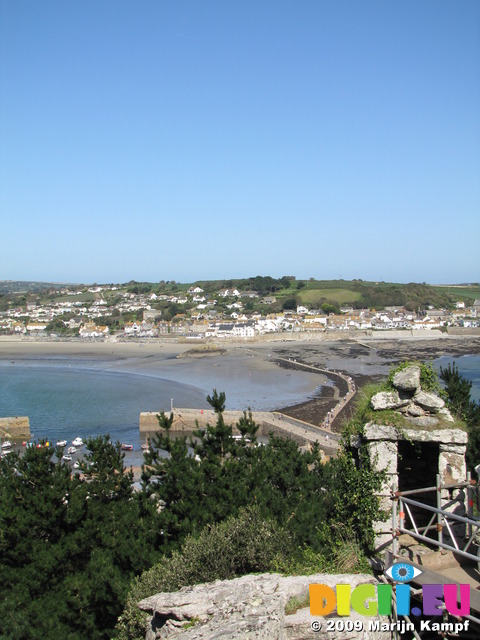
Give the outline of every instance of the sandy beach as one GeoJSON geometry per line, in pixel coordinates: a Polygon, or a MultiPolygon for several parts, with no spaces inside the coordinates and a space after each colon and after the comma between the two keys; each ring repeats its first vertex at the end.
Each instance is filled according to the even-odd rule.
{"type": "MultiPolygon", "coordinates": [[[[311,379],[312,373],[306,373],[300,362],[326,370],[344,372],[353,378],[357,388],[370,381],[386,377],[392,365],[405,360],[431,361],[443,355],[457,356],[480,354],[480,335],[450,336],[434,332],[427,336],[410,335],[406,333],[397,332],[389,335],[360,336],[353,340],[351,336],[335,336],[336,340],[313,339],[311,335],[302,339],[301,335],[286,338],[284,334],[271,336],[264,340],[230,342],[224,341],[208,346],[219,346],[222,351],[211,356],[202,353],[203,346],[166,339],[127,341],[112,339],[105,341],[32,339],[0,336],[0,359],[15,362],[46,360],[85,359],[94,363],[99,359],[113,370],[167,378],[182,381],[192,375],[196,382],[203,381],[203,387],[208,390],[222,381],[247,372],[252,383],[256,380],[276,382],[279,367],[290,369],[292,374],[311,379]],[[197,357],[190,357],[189,353],[193,348],[197,353],[197,357]]],[[[287,409],[279,396],[278,406],[294,417],[319,425],[338,397],[346,392],[339,377],[317,374],[316,385],[322,385],[322,391],[314,397],[306,389],[312,389],[312,383],[305,382],[305,401],[287,409]]],[[[253,385],[249,393],[255,392],[253,385]]]]}
{"type": "MultiPolygon", "coordinates": [[[[286,415],[320,427],[327,415],[347,392],[346,380],[333,372],[341,372],[351,377],[357,389],[368,382],[383,379],[387,376],[392,365],[407,359],[412,360],[431,361],[441,356],[480,355],[480,336],[438,337],[421,340],[404,336],[394,339],[384,336],[376,340],[363,337],[355,340],[350,337],[336,340],[293,340],[282,338],[264,341],[224,342],[215,344],[222,350],[212,355],[200,354],[192,357],[189,351],[200,347],[170,340],[132,341],[99,341],[20,339],[0,336],[0,361],[6,366],[12,363],[25,364],[49,363],[50,365],[81,362],[104,371],[132,373],[200,385],[209,393],[215,385],[220,390],[230,387],[244,404],[235,408],[246,409],[258,393],[266,393],[275,398],[276,406],[270,407],[286,415]],[[304,400],[294,403],[288,401],[288,380],[295,385],[294,394],[304,400]],[[312,365],[321,371],[312,371],[312,365]]],[[[345,418],[349,417],[355,403],[349,401],[329,427],[334,431],[340,431],[345,418]]],[[[139,466],[138,456],[128,456],[127,465],[139,466]]]]}

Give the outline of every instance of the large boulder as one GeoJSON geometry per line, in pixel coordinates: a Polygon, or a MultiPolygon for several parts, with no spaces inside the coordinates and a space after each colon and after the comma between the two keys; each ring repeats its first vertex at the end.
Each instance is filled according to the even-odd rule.
{"type": "Polygon", "coordinates": [[[394,374],[393,381],[393,386],[397,389],[404,391],[409,391],[414,392],[420,388],[420,369],[417,365],[413,365],[394,374]]]}
{"type": "Polygon", "coordinates": [[[445,403],[443,399],[442,399],[436,394],[423,391],[417,391],[414,396],[414,402],[419,405],[424,409],[431,412],[437,412],[444,407],[445,403]]]}

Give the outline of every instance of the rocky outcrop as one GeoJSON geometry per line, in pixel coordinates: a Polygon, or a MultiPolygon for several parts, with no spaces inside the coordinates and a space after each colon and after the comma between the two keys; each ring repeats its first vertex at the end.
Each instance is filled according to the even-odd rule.
{"type": "MultiPolygon", "coordinates": [[[[312,621],[319,621],[325,629],[325,619],[312,617],[307,605],[290,615],[285,614],[286,605],[294,599],[305,601],[309,591],[309,584],[320,583],[333,587],[337,584],[350,584],[353,590],[358,584],[377,582],[369,575],[333,575],[319,574],[308,576],[283,577],[277,574],[246,575],[232,580],[186,587],[175,593],[160,593],[139,602],[139,608],[151,614],[147,625],[146,640],[174,639],[191,640],[298,640],[305,638],[317,638],[319,634],[312,629],[312,621]]],[[[358,639],[387,640],[391,635],[385,631],[345,631],[340,624],[342,630],[327,632],[330,640],[358,639]]],[[[358,616],[352,609],[351,621],[361,619],[364,623],[367,618],[358,616]]],[[[389,618],[380,618],[384,622],[389,618]]],[[[367,620],[375,620],[374,616],[367,620]]]]}
{"type": "Polygon", "coordinates": [[[420,367],[413,365],[396,373],[393,378],[394,391],[380,392],[374,395],[371,400],[371,406],[376,411],[387,410],[397,410],[410,422],[414,425],[423,428],[431,428],[437,426],[441,421],[454,422],[450,412],[446,409],[444,400],[434,393],[422,390],[420,380],[420,367]]]}

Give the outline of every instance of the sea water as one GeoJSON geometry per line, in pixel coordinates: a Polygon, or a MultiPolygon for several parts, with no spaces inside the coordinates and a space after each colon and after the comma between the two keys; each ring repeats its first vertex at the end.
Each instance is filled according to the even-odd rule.
{"type": "Polygon", "coordinates": [[[460,374],[467,380],[472,383],[470,396],[472,401],[476,402],[480,402],[480,356],[474,355],[464,355],[459,357],[446,356],[442,356],[436,359],[433,364],[436,371],[440,373],[440,367],[446,369],[450,365],[454,363],[458,368],[460,374]]]}
{"type": "Polygon", "coordinates": [[[23,361],[0,360],[0,416],[29,416],[32,439],[53,442],[64,439],[69,442],[79,435],[82,439],[108,433],[112,440],[132,444],[136,450],[140,448],[139,419],[141,411],[170,412],[172,407],[185,408],[209,408],[206,397],[215,387],[227,395],[227,409],[271,410],[303,401],[318,391],[318,377],[314,373],[290,372],[272,365],[268,371],[255,370],[246,363],[222,358],[220,364],[213,361],[206,363],[177,361],[170,367],[164,363],[149,371],[145,365],[141,371],[135,371],[135,366],[106,360],[101,358],[85,359],[47,357],[23,361]]]}
{"type": "MultiPolygon", "coordinates": [[[[172,406],[190,408],[208,408],[206,396],[214,386],[227,392],[227,408],[238,409],[270,410],[304,401],[319,390],[316,373],[288,372],[277,367],[266,372],[257,370],[237,361],[219,360],[222,364],[205,367],[201,362],[179,363],[166,371],[169,377],[162,377],[157,370],[155,375],[116,369],[100,358],[88,360],[66,358],[51,360],[40,358],[29,362],[0,360],[0,416],[29,416],[32,436],[35,440],[46,439],[52,442],[65,439],[69,441],[78,436],[84,438],[108,433],[113,441],[133,443],[135,449],[140,449],[139,416],[142,411],[169,411],[172,406]]],[[[472,382],[471,398],[480,402],[480,356],[442,356],[433,362],[437,370],[455,361],[462,376],[472,382]]]]}

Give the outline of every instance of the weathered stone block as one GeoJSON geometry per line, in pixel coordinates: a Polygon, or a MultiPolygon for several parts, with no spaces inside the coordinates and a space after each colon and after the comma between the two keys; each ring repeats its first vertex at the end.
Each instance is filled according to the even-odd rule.
{"type": "Polygon", "coordinates": [[[393,382],[394,387],[406,391],[414,391],[420,387],[420,368],[417,366],[412,366],[398,372],[394,375],[393,382]]]}
{"type": "Polygon", "coordinates": [[[413,403],[408,407],[407,412],[408,414],[413,417],[419,417],[424,415],[425,414],[425,410],[420,407],[420,406],[413,403]]]}
{"type": "Polygon", "coordinates": [[[376,411],[388,409],[395,409],[407,405],[411,402],[409,398],[401,398],[397,391],[393,391],[391,392],[380,392],[374,395],[371,400],[371,404],[372,408],[376,411]]]}
{"type": "Polygon", "coordinates": [[[419,405],[426,410],[435,412],[444,407],[445,401],[435,394],[422,391],[418,391],[414,396],[415,403],[419,405]]]}
{"type": "Polygon", "coordinates": [[[447,451],[440,451],[439,460],[439,473],[441,474],[442,482],[450,484],[457,483],[465,480],[466,476],[466,467],[464,455],[447,451]]]}
{"type": "Polygon", "coordinates": [[[431,428],[436,426],[439,424],[439,420],[432,416],[422,415],[424,416],[414,417],[407,416],[406,419],[413,424],[420,428],[431,428]]]}
{"type": "Polygon", "coordinates": [[[397,470],[397,465],[398,447],[396,442],[384,441],[377,441],[368,445],[370,458],[373,462],[377,470],[384,471],[389,474],[396,474],[397,470]]]}

